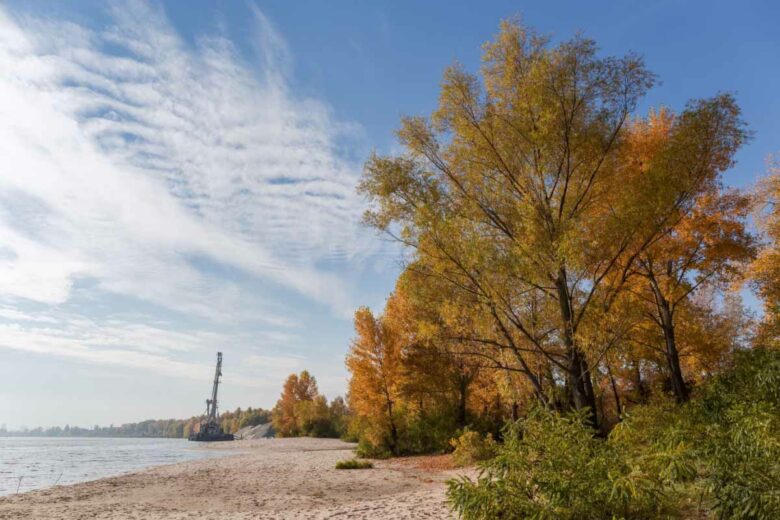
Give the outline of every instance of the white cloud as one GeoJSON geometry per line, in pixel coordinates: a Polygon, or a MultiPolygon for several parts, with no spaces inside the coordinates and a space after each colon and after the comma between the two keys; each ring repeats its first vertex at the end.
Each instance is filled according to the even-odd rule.
{"type": "MultiPolygon", "coordinates": [[[[252,344],[259,340],[295,340],[293,335],[281,337],[272,332],[255,336],[239,333],[220,333],[198,329],[179,329],[170,324],[151,325],[135,323],[121,319],[96,320],[66,312],[28,313],[0,307],[0,348],[32,352],[37,354],[52,355],[87,363],[137,368],[163,375],[207,382],[213,370],[212,357],[214,352],[227,349],[233,352],[255,348],[252,344]],[[200,359],[206,363],[195,362],[190,359],[200,359]]],[[[262,368],[268,375],[275,369],[297,366],[299,358],[269,354],[253,354],[246,357],[243,368],[262,368]]],[[[267,387],[267,381],[247,372],[239,365],[230,376],[230,385],[246,387],[267,387]]]]}
{"type": "Polygon", "coordinates": [[[66,301],[74,278],[87,277],[98,280],[102,289],[145,299],[180,311],[218,317],[215,300],[232,314],[241,291],[188,263],[188,255],[199,255],[282,285],[344,312],[351,306],[338,275],[315,267],[324,260],[346,260],[374,252],[376,245],[358,225],[360,205],[354,194],[357,167],[341,159],[336,151],[343,126],[333,119],[328,106],[314,99],[296,99],[285,84],[290,51],[264,15],[254,7],[263,68],[257,73],[223,37],[202,38],[194,49],[180,39],[158,10],[144,3],[123,4],[113,11],[115,25],[99,32],[68,25],[28,21],[23,24],[0,12],[0,151],[5,163],[0,175],[0,196],[26,201],[31,218],[22,223],[6,211],[0,224],[0,238],[8,254],[0,255],[0,292],[49,303],[66,301]]]}
{"type": "MultiPolygon", "coordinates": [[[[291,54],[288,46],[259,8],[249,6],[256,21],[256,58],[247,58],[224,36],[212,35],[187,44],[172,28],[161,9],[143,2],[121,3],[110,10],[111,25],[98,30],[64,22],[16,16],[0,7],[0,299],[7,304],[0,312],[0,347],[64,356],[90,362],[141,367],[185,377],[202,377],[202,366],[184,361],[180,354],[191,349],[215,349],[238,336],[208,332],[208,324],[245,323],[266,327],[253,338],[274,345],[294,344],[300,315],[280,294],[293,293],[327,306],[338,316],[346,316],[355,304],[347,273],[361,260],[376,254],[382,246],[359,223],[361,204],[353,189],[360,169],[337,151],[354,137],[355,126],[337,121],[327,104],[316,99],[296,97],[290,90],[291,54]],[[140,302],[137,321],[91,320],[90,300],[104,301],[113,294],[140,302]],[[164,308],[186,317],[199,316],[207,319],[200,331],[153,325],[155,308],[164,308]],[[73,304],[79,282],[88,282],[88,289],[80,289],[80,310],[58,315],[53,310],[73,304]],[[33,302],[53,312],[29,312],[24,306],[33,302]]],[[[247,364],[295,369],[297,358],[251,354],[247,364]]],[[[250,351],[252,342],[239,334],[241,343],[250,351]]]]}

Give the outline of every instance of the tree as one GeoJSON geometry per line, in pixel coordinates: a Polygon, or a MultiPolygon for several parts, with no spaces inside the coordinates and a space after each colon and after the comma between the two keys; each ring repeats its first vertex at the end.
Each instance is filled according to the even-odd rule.
{"type": "Polygon", "coordinates": [[[388,446],[391,452],[396,453],[399,444],[399,430],[397,405],[401,399],[401,357],[400,344],[381,318],[376,318],[367,307],[361,307],[356,311],[354,321],[356,334],[346,358],[346,364],[351,374],[348,393],[350,406],[358,416],[367,419],[369,425],[368,440],[375,446],[388,446]]]}
{"type": "MultiPolygon", "coordinates": [[[[345,432],[345,423],[347,411],[342,398],[338,397],[329,405],[325,396],[319,393],[316,380],[308,371],[304,370],[299,374],[291,374],[285,382],[281,396],[271,413],[271,420],[277,435],[283,437],[303,436],[322,437],[337,437],[345,432]]],[[[247,423],[259,424],[267,420],[267,413],[261,410],[259,414],[248,414],[247,423]]]]}
{"type": "Polygon", "coordinates": [[[284,437],[295,436],[301,434],[299,413],[300,409],[299,403],[313,401],[318,395],[316,379],[305,370],[298,375],[292,373],[285,382],[281,396],[272,412],[272,420],[273,426],[278,435],[284,437]]]}
{"type": "Polygon", "coordinates": [[[347,431],[347,425],[350,415],[350,411],[345,401],[341,396],[338,396],[330,402],[329,408],[329,412],[331,426],[334,436],[343,436],[347,431]]]}
{"type": "Polygon", "coordinates": [[[754,195],[754,211],[757,225],[763,235],[764,243],[756,259],[750,267],[751,282],[764,304],[764,314],[759,333],[761,342],[777,346],[780,346],[780,161],[775,158],[769,162],[769,174],[759,182],[757,189],[754,195]]]}
{"type": "Polygon", "coordinates": [[[668,367],[672,390],[679,402],[688,400],[688,389],[681,369],[679,348],[676,334],[678,310],[687,304],[691,312],[690,298],[701,287],[723,288],[739,279],[755,253],[753,237],[746,231],[746,219],[750,204],[750,198],[735,190],[728,191],[715,190],[700,196],[691,211],[641,255],[637,263],[639,272],[644,280],[643,287],[637,293],[640,299],[646,303],[646,316],[663,332],[663,345],[662,352],[668,367]]]}
{"type": "Polygon", "coordinates": [[[295,406],[296,426],[296,434],[300,436],[323,437],[332,437],[337,435],[333,430],[327,400],[324,395],[316,395],[311,399],[304,399],[297,402],[295,406]]]}
{"type": "Polygon", "coordinates": [[[475,350],[471,343],[472,331],[475,323],[459,309],[458,296],[449,285],[441,283],[438,279],[421,276],[413,263],[400,276],[393,294],[388,299],[383,318],[399,337],[402,343],[403,367],[403,394],[410,403],[419,403],[418,407],[421,413],[425,413],[424,403],[438,413],[454,411],[454,419],[458,427],[463,428],[477,415],[483,415],[488,401],[492,401],[498,390],[489,371],[502,366],[501,352],[484,349],[475,350]],[[454,308],[454,313],[447,312],[448,308],[454,308]]]}
{"type": "Polygon", "coordinates": [[[588,321],[608,312],[632,275],[636,260],[688,211],[697,195],[714,184],[745,136],[737,107],[729,95],[690,103],[646,157],[639,159],[631,152],[644,141],[631,138],[642,125],[627,125],[638,100],[654,82],[639,57],[599,58],[593,41],[578,37],[552,48],[546,39],[515,23],[504,22],[496,39],[485,46],[483,83],[457,66],[446,70],[438,107],[430,119],[414,117],[404,119],[398,134],[406,154],[388,157],[374,156],[367,162],[360,190],[374,203],[365,220],[415,249],[415,265],[428,276],[440,278],[457,291],[465,314],[482,314],[472,343],[509,354],[513,362],[505,368],[523,374],[542,403],[551,406],[543,383],[564,380],[568,403],[574,409],[588,409],[591,424],[597,424],[596,399],[591,373],[613,341],[600,345],[583,344],[580,331],[588,321]],[[549,366],[540,372],[540,359],[549,366]]]}
{"type": "Polygon", "coordinates": [[[303,370],[298,377],[294,392],[295,399],[299,401],[308,401],[312,400],[319,395],[316,379],[307,371],[303,370]]]}

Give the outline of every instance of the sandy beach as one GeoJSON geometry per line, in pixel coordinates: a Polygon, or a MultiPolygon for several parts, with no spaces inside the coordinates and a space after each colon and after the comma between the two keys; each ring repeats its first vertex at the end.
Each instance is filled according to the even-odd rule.
{"type": "Polygon", "coordinates": [[[445,481],[462,472],[450,468],[448,457],[414,457],[374,462],[374,468],[366,470],[338,470],[334,468],[337,461],[352,458],[354,445],[331,439],[292,438],[247,440],[207,445],[201,449],[228,450],[235,453],[228,456],[152,468],[140,472],[68,486],[61,486],[0,498],[0,520],[45,519],[323,519],[327,518],[372,519],[437,519],[454,518],[445,504],[445,481]]]}

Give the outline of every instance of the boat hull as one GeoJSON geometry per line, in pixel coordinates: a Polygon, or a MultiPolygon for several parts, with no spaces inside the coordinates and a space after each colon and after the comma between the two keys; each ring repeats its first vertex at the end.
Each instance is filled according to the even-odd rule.
{"type": "Polygon", "coordinates": [[[189,435],[188,441],[205,442],[234,441],[234,435],[227,433],[203,433],[199,432],[189,435]]]}

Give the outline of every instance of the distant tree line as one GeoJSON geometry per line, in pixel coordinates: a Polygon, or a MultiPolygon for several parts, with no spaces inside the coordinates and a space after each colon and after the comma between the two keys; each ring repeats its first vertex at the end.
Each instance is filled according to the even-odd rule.
{"type": "MultiPolygon", "coordinates": [[[[96,425],[92,428],[73,426],[43,428],[23,429],[15,431],[9,431],[4,427],[0,427],[0,436],[66,437],[139,437],[162,438],[186,438],[199,424],[202,419],[201,415],[185,419],[169,419],[147,420],[135,423],[128,423],[117,426],[111,425],[104,428],[96,425]]],[[[270,412],[263,409],[250,407],[244,410],[239,407],[234,411],[223,412],[220,416],[221,425],[225,431],[234,433],[240,428],[267,423],[270,419],[270,412]]]]}

